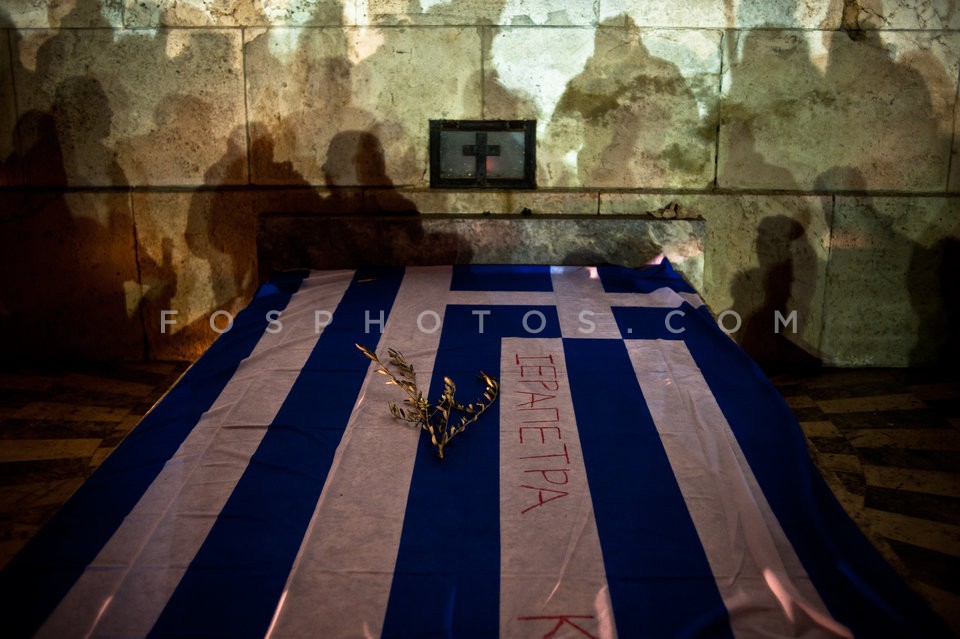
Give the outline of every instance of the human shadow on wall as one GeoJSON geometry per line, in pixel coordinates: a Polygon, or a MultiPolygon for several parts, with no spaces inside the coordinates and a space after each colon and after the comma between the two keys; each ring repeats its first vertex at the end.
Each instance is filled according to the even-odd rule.
{"type": "Polygon", "coordinates": [[[624,29],[596,28],[594,40],[594,52],[580,73],[569,81],[555,108],[545,143],[577,147],[577,182],[583,185],[630,187],[639,184],[654,186],[707,186],[713,169],[712,154],[714,127],[710,120],[702,123],[696,98],[689,81],[674,63],[652,55],[643,39],[644,35],[627,13],[604,23],[608,25],[625,25],[624,29]],[[690,138],[702,142],[692,145],[679,143],[690,138]],[[694,184],[698,176],[703,176],[703,184],[694,184]]]}
{"type": "Polygon", "coordinates": [[[62,16],[59,5],[48,7],[49,33],[35,32],[36,48],[21,46],[21,31],[10,29],[13,74],[24,105],[50,104],[23,112],[17,120],[13,154],[3,162],[19,168],[27,189],[3,193],[12,222],[0,242],[4,262],[10,259],[9,279],[0,284],[8,292],[0,293],[0,323],[18,326],[12,333],[11,350],[30,358],[70,356],[97,359],[126,359],[150,357],[144,337],[144,303],[149,297],[166,307],[177,286],[170,242],[161,242],[159,261],[152,259],[135,232],[128,176],[121,165],[114,142],[114,105],[127,105],[129,96],[120,82],[108,73],[98,72],[97,60],[77,55],[78,32],[70,27],[83,27],[83,51],[98,51],[110,58],[118,48],[132,46],[166,64],[164,31],[134,43],[114,40],[115,32],[103,16],[101,3],[91,0],[78,0],[62,16]],[[33,63],[28,68],[20,61],[33,53],[33,63]]]}
{"type": "MultiPolygon", "coordinates": [[[[824,192],[850,192],[843,218],[835,225],[834,205],[823,197],[823,220],[793,216],[809,232],[818,228],[831,229],[830,263],[820,285],[826,294],[810,304],[818,285],[804,286],[799,276],[805,272],[794,261],[791,298],[806,302],[815,313],[820,299],[835,306],[819,308],[826,318],[821,344],[833,356],[849,363],[902,356],[914,365],[929,357],[937,340],[939,309],[933,278],[941,254],[938,248],[924,249],[898,231],[863,193],[879,188],[915,190],[924,186],[936,170],[936,162],[902,162],[902,149],[931,149],[929,156],[945,158],[950,144],[940,133],[929,86],[950,84],[934,55],[924,49],[910,58],[910,63],[894,61],[878,32],[824,32],[829,42],[825,67],[814,66],[807,37],[801,32],[778,33],[761,29],[726,38],[728,59],[734,60],[728,72],[720,121],[724,132],[719,157],[720,186],[824,192]],[[912,335],[905,305],[909,293],[920,325],[918,337],[912,335]],[[810,166],[822,166],[825,160],[836,162],[811,176],[810,166]],[[893,263],[904,263],[902,274],[895,274],[893,263]],[[791,81],[771,83],[770,77],[791,81]]],[[[771,301],[784,298],[785,276],[774,282],[766,274],[746,270],[733,283],[734,307],[748,319],[751,291],[764,291],[760,310],[768,308],[771,301]]],[[[742,342],[748,353],[755,341],[748,328],[742,342]]],[[[782,238],[782,242],[796,246],[798,241],[782,238]]],[[[809,246],[816,246],[816,236],[809,236],[809,246]]],[[[761,318],[761,322],[773,327],[773,320],[761,318]]]]}
{"type": "MultiPolygon", "coordinates": [[[[938,290],[943,312],[935,314],[937,332],[931,330],[927,332],[922,324],[918,342],[929,336],[938,356],[934,361],[937,365],[955,367],[960,358],[960,333],[957,329],[960,324],[960,280],[957,275],[960,271],[960,228],[956,228],[953,236],[938,241],[933,251],[934,261],[939,262],[937,273],[939,284],[938,290]]],[[[911,359],[918,362],[928,349],[924,348],[911,359]]],[[[914,299],[917,295],[918,287],[911,288],[914,299]]]]}
{"type": "Polygon", "coordinates": [[[798,332],[800,323],[807,320],[806,314],[799,311],[790,297],[798,276],[796,256],[805,254],[805,228],[800,222],[783,214],[761,219],[756,233],[755,246],[759,266],[738,275],[732,286],[734,300],[733,309],[742,322],[742,327],[737,333],[740,345],[766,372],[771,373],[784,368],[814,368],[820,365],[820,360],[787,337],[787,333],[798,332]],[[762,290],[762,301],[758,307],[745,308],[744,299],[752,296],[756,289],[762,290]]]}
{"type": "Polygon", "coordinates": [[[866,193],[864,179],[859,170],[848,167],[835,167],[822,178],[825,182],[841,182],[859,187],[855,193],[838,200],[837,221],[832,237],[829,286],[836,290],[827,297],[845,305],[830,319],[836,334],[829,338],[842,344],[842,356],[852,363],[874,364],[878,357],[894,365],[922,366],[945,362],[951,346],[950,323],[951,303],[955,313],[957,289],[954,271],[947,270],[956,266],[955,237],[937,238],[942,230],[932,226],[928,230],[914,220],[939,219],[936,209],[929,210],[925,201],[903,198],[879,202],[866,193]]]}
{"type": "Polygon", "coordinates": [[[455,233],[427,231],[415,203],[402,195],[388,175],[383,147],[378,137],[370,131],[347,130],[337,133],[331,140],[322,166],[329,195],[321,201],[313,212],[335,216],[329,223],[335,227],[332,233],[322,233],[317,237],[307,237],[309,247],[293,241],[300,255],[285,257],[290,262],[302,261],[314,268],[344,268],[446,264],[469,261],[473,255],[464,239],[455,233]]]}
{"type": "MultiPolygon", "coordinates": [[[[0,250],[4,279],[0,280],[0,299],[3,307],[2,332],[8,342],[4,358],[50,358],[63,355],[109,358],[143,358],[141,294],[136,272],[133,222],[127,194],[121,192],[88,199],[84,194],[66,195],[59,187],[56,191],[14,194],[14,215],[5,221],[0,250]]],[[[104,143],[110,132],[113,111],[98,79],[90,76],[73,76],[58,83],[50,113],[31,111],[19,118],[21,139],[27,146],[22,156],[42,158],[47,171],[44,176],[50,186],[81,185],[94,168],[109,175],[113,184],[122,185],[126,180],[110,148],[104,143]]]]}
{"type": "Polygon", "coordinates": [[[322,167],[325,183],[330,192],[322,207],[323,211],[333,213],[360,213],[417,214],[418,210],[414,202],[402,196],[393,183],[387,172],[385,153],[379,137],[370,131],[348,130],[338,132],[330,141],[322,167]],[[364,187],[364,192],[358,192],[356,187],[364,187]]]}
{"type": "MultiPolygon", "coordinates": [[[[825,263],[816,256],[814,229],[830,226],[831,205],[827,201],[822,220],[816,220],[817,212],[800,199],[796,208],[789,199],[769,200],[779,205],[767,212],[766,202],[747,197],[741,200],[746,221],[752,230],[753,245],[740,247],[755,253],[757,265],[738,272],[730,280],[731,310],[739,320],[741,327],[730,336],[770,375],[787,369],[808,370],[820,367],[820,344],[807,342],[809,334],[818,337],[820,320],[815,299],[825,263]]],[[[750,101],[769,80],[754,64],[766,58],[767,33],[750,31],[738,42],[725,37],[726,57],[742,56],[743,63],[733,67],[725,81],[728,93],[722,105],[718,103],[708,121],[716,122],[727,130],[717,151],[726,157],[718,158],[718,169],[733,173],[730,179],[722,172],[718,176],[722,186],[745,175],[761,188],[794,191],[805,191],[790,169],[770,161],[759,149],[754,124],[759,114],[750,111],[750,101]]],[[[801,36],[789,41],[791,79],[801,83],[817,83],[821,75],[810,61],[810,50],[801,36]]],[[[710,246],[714,259],[731,259],[710,246]]],[[[734,231],[745,230],[742,222],[727,227],[734,231]]],[[[773,66],[784,63],[779,59],[767,61],[773,66]]],[[[727,318],[725,326],[729,326],[735,320],[727,318]]],[[[740,259],[747,256],[732,254],[740,259]]]]}
{"type": "Polygon", "coordinates": [[[960,246],[960,225],[953,230],[953,236],[940,239],[929,247],[916,242],[911,243],[907,280],[912,310],[917,316],[916,342],[910,351],[908,363],[912,366],[926,366],[954,367],[960,358],[960,341],[957,334],[957,327],[960,323],[960,246]]]}
{"type": "Polygon", "coordinates": [[[256,155],[263,170],[280,177],[283,187],[252,191],[249,187],[247,151],[237,142],[247,138],[243,126],[229,136],[226,149],[220,159],[205,171],[203,188],[190,197],[184,240],[191,256],[200,260],[190,270],[189,283],[184,283],[181,300],[191,307],[180,311],[178,330],[170,334],[147,333],[152,339],[161,340],[164,352],[196,355],[217,336],[210,324],[210,316],[217,311],[225,311],[235,316],[251,299],[259,283],[256,240],[257,212],[269,208],[282,210],[292,207],[310,210],[320,206],[322,199],[290,162],[274,158],[274,139],[260,122],[252,122],[249,127],[251,153],[256,155]]]}
{"type": "MultiPolygon", "coordinates": [[[[22,181],[22,173],[18,153],[19,143],[15,120],[17,119],[12,83],[0,82],[0,135],[5,136],[0,141],[0,186],[19,185],[22,181]]],[[[12,40],[9,44],[11,52],[18,49],[20,36],[4,7],[0,6],[0,34],[6,35],[12,40]]],[[[18,57],[14,55],[9,57],[11,61],[10,74],[14,78],[18,70],[19,62],[18,57]]],[[[0,214],[0,223],[2,223],[2,214],[0,214]]]]}

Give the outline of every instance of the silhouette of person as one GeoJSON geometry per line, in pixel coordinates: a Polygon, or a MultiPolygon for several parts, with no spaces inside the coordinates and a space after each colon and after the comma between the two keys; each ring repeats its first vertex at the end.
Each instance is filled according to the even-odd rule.
{"type": "Polygon", "coordinates": [[[795,219],[782,215],[764,218],[759,224],[755,244],[759,266],[740,274],[732,287],[734,298],[733,310],[742,318],[742,327],[737,336],[741,347],[769,373],[783,367],[809,367],[819,365],[819,359],[787,337],[795,331],[800,332],[802,322],[809,321],[807,316],[792,306],[791,293],[797,278],[795,267],[797,257],[804,254],[805,228],[795,219]],[[762,291],[762,300],[759,307],[753,308],[746,302],[757,290],[762,291]],[[796,311],[795,320],[791,320],[792,311],[796,311]]]}
{"type": "MultiPolygon", "coordinates": [[[[51,199],[36,200],[26,196],[18,205],[21,216],[9,222],[2,253],[4,272],[19,274],[2,280],[0,291],[6,310],[4,334],[14,336],[7,354],[36,357],[66,354],[120,358],[143,357],[144,347],[132,219],[126,194],[106,194],[93,198],[55,194],[51,199]],[[70,208],[74,201],[84,205],[75,212],[70,208]]],[[[112,117],[111,106],[98,79],[88,76],[70,76],[56,86],[50,114],[30,112],[20,119],[26,140],[32,144],[23,157],[42,159],[48,184],[125,184],[125,179],[113,152],[103,141],[109,136],[112,117]]]]}

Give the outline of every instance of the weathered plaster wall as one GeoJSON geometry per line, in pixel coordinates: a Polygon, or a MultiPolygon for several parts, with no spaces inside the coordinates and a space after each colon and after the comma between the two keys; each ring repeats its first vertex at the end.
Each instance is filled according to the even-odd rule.
{"type": "Polygon", "coordinates": [[[849,365],[905,365],[929,362],[957,347],[946,340],[957,319],[957,256],[960,243],[960,161],[957,157],[960,4],[954,0],[254,0],[218,3],[206,0],[7,0],[0,8],[0,281],[0,322],[4,353],[62,351],[106,357],[192,357],[215,337],[206,320],[214,309],[238,310],[256,287],[255,219],[259,212],[288,210],[456,212],[640,213],[701,216],[708,220],[703,294],[715,312],[734,309],[744,321],[735,338],[759,357],[849,365]],[[538,122],[538,192],[464,192],[428,190],[427,127],[430,118],[535,118],[538,122]],[[798,332],[773,334],[774,314],[796,310],[798,332]],[[159,333],[161,309],[179,310],[176,329],[159,333]]]}

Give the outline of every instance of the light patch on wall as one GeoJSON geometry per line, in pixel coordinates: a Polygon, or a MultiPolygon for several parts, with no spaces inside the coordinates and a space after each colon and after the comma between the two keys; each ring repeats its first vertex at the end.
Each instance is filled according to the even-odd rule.
{"type": "Polygon", "coordinates": [[[0,5],[6,12],[12,27],[23,29],[54,29],[68,27],[120,26],[123,0],[105,0],[94,2],[79,0],[4,0],[0,5]]]}
{"type": "MultiPolygon", "coordinates": [[[[675,65],[685,80],[706,76],[716,76],[720,71],[719,37],[715,31],[675,30],[644,32],[642,43],[652,56],[675,65]]],[[[710,103],[704,98],[708,97],[697,92],[696,99],[698,114],[701,119],[707,116],[712,105],[714,95],[710,94],[710,103]]]]}
{"type": "MultiPolygon", "coordinates": [[[[215,275],[209,262],[205,260],[189,260],[189,266],[184,268],[179,275],[177,293],[170,301],[170,309],[178,310],[179,314],[176,316],[177,326],[167,326],[168,331],[175,332],[180,327],[185,327],[207,317],[212,312],[218,310],[228,310],[233,313],[236,309],[226,309],[218,302],[217,295],[213,287],[215,275]]],[[[158,316],[155,321],[160,321],[158,316]]]]}
{"type": "Polygon", "coordinates": [[[131,280],[123,281],[123,287],[126,311],[128,319],[132,319],[137,313],[144,296],[144,293],[138,282],[131,280]]]}
{"type": "Polygon", "coordinates": [[[248,30],[247,41],[252,42],[265,31],[267,32],[269,51],[277,60],[285,65],[291,65],[296,64],[299,48],[300,36],[304,32],[300,29],[273,28],[268,30],[248,30]]]}
{"type": "Polygon", "coordinates": [[[191,30],[179,29],[172,29],[167,31],[165,53],[168,58],[172,60],[178,57],[188,49],[192,35],[191,30]]]}
{"type": "Polygon", "coordinates": [[[821,0],[728,0],[723,2],[715,0],[603,0],[599,17],[601,22],[626,15],[639,27],[702,28],[795,28],[800,27],[809,29],[834,28],[838,26],[833,18],[841,13],[834,3],[821,0]]]}
{"type": "Polygon", "coordinates": [[[581,72],[594,50],[595,28],[556,29],[504,28],[495,36],[491,49],[492,63],[498,74],[498,78],[505,88],[515,93],[532,99],[538,109],[538,130],[542,134],[570,80],[581,72]]]}
{"type": "Polygon", "coordinates": [[[425,13],[435,6],[446,4],[450,4],[450,0],[420,0],[421,11],[425,13]]]}
{"type": "Polygon", "coordinates": [[[704,28],[728,26],[728,22],[732,22],[732,16],[725,16],[725,2],[700,2],[688,0],[607,0],[600,3],[600,13],[599,18],[601,23],[622,16],[627,16],[636,24],[640,26],[664,27],[671,26],[694,27],[704,28]]]}
{"type": "Polygon", "coordinates": [[[27,30],[19,32],[21,38],[18,47],[18,54],[20,66],[32,73],[37,72],[37,59],[40,48],[49,40],[57,35],[56,31],[27,30]]]}
{"type": "Polygon", "coordinates": [[[256,3],[269,22],[275,24],[284,24],[297,25],[304,24],[310,20],[312,13],[305,8],[312,6],[311,3],[298,4],[294,5],[290,0],[264,0],[256,3]]]}
{"type": "Polygon", "coordinates": [[[351,1],[347,1],[343,3],[343,16],[345,25],[356,25],[361,24],[365,21],[369,11],[368,0],[355,0],[351,1]]]}
{"type": "Polygon", "coordinates": [[[813,32],[806,34],[806,38],[809,52],[809,58],[812,65],[825,77],[830,56],[829,45],[829,39],[836,35],[843,37],[848,37],[847,35],[837,32],[825,32],[818,37],[817,33],[813,32]]]}
{"type": "Polygon", "coordinates": [[[502,16],[512,16],[512,24],[561,25],[592,25],[595,20],[595,14],[594,3],[590,0],[508,0],[502,12],[502,16]]]}
{"type": "Polygon", "coordinates": [[[564,164],[574,172],[576,172],[578,168],[578,156],[583,147],[582,142],[575,150],[571,150],[566,153],[563,158],[564,164]]]}
{"type": "Polygon", "coordinates": [[[351,33],[349,38],[350,48],[348,57],[353,64],[358,64],[365,59],[373,55],[385,43],[385,36],[380,29],[368,27],[360,27],[359,29],[351,33]]]}
{"type": "Polygon", "coordinates": [[[139,28],[135,29],[114,29],[112,32],[113,43],[116,44],[123,40],[134,38],[147,38],[156,39],[159,34],[159,29],[155,28],[139,28]]]}

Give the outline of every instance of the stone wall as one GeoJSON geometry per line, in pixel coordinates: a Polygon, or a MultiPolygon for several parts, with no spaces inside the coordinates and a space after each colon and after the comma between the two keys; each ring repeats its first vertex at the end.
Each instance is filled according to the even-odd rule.
{"type": "Polygon", "coordinates": [[[761,358],[847,365],[897,366],[928,363],[955,348],[947,329],[957,324],[960,166],[957,156],[960,2],[943,0],[243,0],[228,3],[203,0],[7,0],[0,8],[0,325],[4,354],[68,353],[103,357],[193,357],[215,337],[207,321],[212,310],[241,308],[256,286],[255,216],[265,211],[473,213],[674,213],[708,220],[703,295],[714,311],[736,310],[743,322],[734,337],[761,358]],[[537,192],[461,192],[428,190],[427,126],[435,119],[530,118],[538,120],[537,192]],[[797,314],[797,332],[773,333],[775,311],[797,314]],[[177,326],[160,334],[161,309],[177,309],[177,326]]]}

